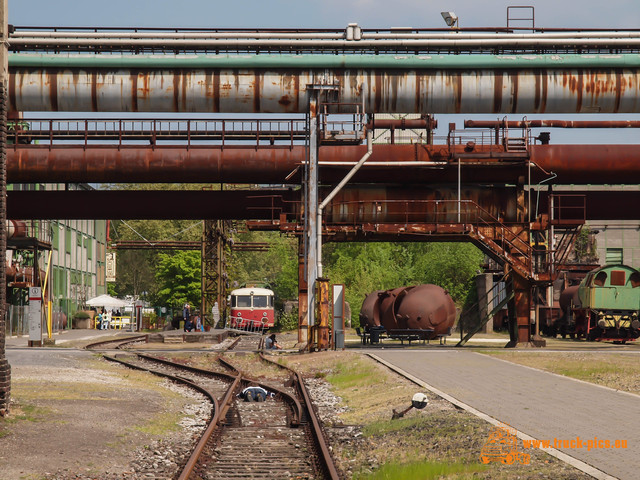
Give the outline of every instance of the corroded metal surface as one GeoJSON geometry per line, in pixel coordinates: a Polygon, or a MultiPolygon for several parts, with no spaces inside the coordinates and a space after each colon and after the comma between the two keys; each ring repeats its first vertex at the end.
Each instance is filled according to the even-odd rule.
{"type": "MultiPolygon", "coordinates": [[[[15,145],[7,151],[7,180],[12,183],[41,182],[158,182],[297,183],[300,179],[298,168],[306,161],[305,147],[301,145],[268,147],[244,146],[162,146],[82,146],[15,145]]],[[[354,182],[379,183],[456,183],[458,176],[457,157],[461,164],[461,179],[463,183],[515,183],[518,177],[528,174],[524,158],[515,158],[498,145],[474,145],[472,150],[465,152],[466,145],[394,145],[374,145],[371,157],[354,176],[354,182]]],[[[566,184],[640,183],[640,149],[635,145],[531,145],[528,156],[532,162],[531,181],[535,183],[548,179],[552,171],[558,176],[551,183],[566,184]]],[[[345,174],[366,152],[366,146],[343,145],[319,147],[320,182],[338,182],[345,174]]]]}
{"type": "Polygon", "coordinates": [[[391,67],[313,69],[300,65],[299,69],[246,67],[235,69],[213,68],[207,69],[183,67],[174,69],[146,67],[98,69],[94,68],[12,67],[9,79],[10,108],[19,111],[89,111],[152,112],[305,113],[308,108],[308,85],[334,85],[339,102],[362,104],[367,112],[387,113],[628,113],[640,111],[640,71],[636,68],[590,68],[586,61],[583,68],[569,68],[561,63],[548,68],[514,68],[506,60],[502,68],[426,69],[391,67]]]}

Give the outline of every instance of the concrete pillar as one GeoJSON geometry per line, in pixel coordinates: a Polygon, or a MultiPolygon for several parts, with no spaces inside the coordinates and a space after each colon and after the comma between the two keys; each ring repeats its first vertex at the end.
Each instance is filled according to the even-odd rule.
{"type": "MultiPolygon", "coordinates": [[[[490,292],[493,287],[493,275],[489,273],[479,274],[476,277],[476,286],[478,298],[479,321],[483,319],[493,307],[493,294],[490,292]]],[[[483,329],[484,332],[489,333],[493,333],[493,320],[490,318],[483,329]]]]}
{"type": "Polygon", "coordinates": [[[6,153],[7,131],[7,105],[8,93],[7,89],[8,61],[7,43],[8,39],[8,0],[0,0],[0,93],[0,273],[0,408],[0,416],[4,416],[9,410],[11,379],[11,369],[5,354],[6,318],[6,207],[6,153]]]}
{"type": "Polygon", "coordinates": [[[530,308],[531,302],[531,285],[529,281],[511,270],[510,275],[512,279],[512,287],[514,291],[514,296],[513,300],[509,302],[510,338],[509,347],[514,347],[519,345],[526,346],[531,345],[531,323],[530,318],[531,312],[530,308]]]}

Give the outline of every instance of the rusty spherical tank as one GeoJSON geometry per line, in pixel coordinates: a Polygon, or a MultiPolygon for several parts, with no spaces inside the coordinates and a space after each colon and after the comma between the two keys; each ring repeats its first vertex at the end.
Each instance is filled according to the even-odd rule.
{"type": "Polygon", "coordinates": [[[566,288],[561,292],[559,302],[561,310],[565,312],[572,307],[580,307],[581,303],[579,299],[578,293],[579,285],[575,285],[566,288]]]}
{"type": "Polygon", "coordinates": [[[396,304],[405,296],[407,291],[414,287],[401,287],[395,289],[389,290],[379,293],[379,301],[380,321],[381,323],[387,331],[401,328],[396,319],[396,304]]]}
{"type": "Polygon", "coordinates": [[[442,287],[431,284],[423,284],[412,288],[400,299],[396,301],[395,310],[396,321],[399,327],[403,329],[434,329],[432,339],[439,334],[447,334],[454,323],[456,316],[456,308],[451,296],[442,287]]]}
{"type": "Polygon", "coordinates": [[[365,297],[361,309],[359,317],[361,327],[370,326],[368,327],[380,326],[380,314],[379,305],[380,299],[379,294],[385,292],[382,290],[376,290],[365,297]]]}

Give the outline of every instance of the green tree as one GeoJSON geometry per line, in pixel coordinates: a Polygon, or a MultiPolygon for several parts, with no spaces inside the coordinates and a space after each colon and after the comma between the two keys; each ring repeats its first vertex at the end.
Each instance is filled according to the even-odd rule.
{"type": "Polygon", "coordinates": [[[162,253],[158,254],[158,263],[156,271],[156,278],[159,288],[157,295],[159,302],[170,307],[179,308],[185,303],[189,303],[192,305],[199,305],[201,294],[201,256],[200,252],[194,251],[181,251],[172,254],[162,253]]]}

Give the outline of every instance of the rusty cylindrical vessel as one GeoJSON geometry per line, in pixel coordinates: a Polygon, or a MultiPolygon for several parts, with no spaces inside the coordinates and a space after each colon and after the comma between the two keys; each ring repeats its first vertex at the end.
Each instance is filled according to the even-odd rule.
{"type": "Polygon", "coordinates": [[[382,290],[376,290],[365,297],[361,309],[359,317],[360,319],[360,326],[363,327],[367,326],[369,327],[380,326],[380,316],[379,303],[380,299],[379,294],[385,292],[382,290]]]}
{"type": "Polygon", "coordinates": [[[456,316],[456,309],[453,300],[447,291],[439,286],[431,284],[423,284],[409,289],[396,306],[396,320],[400,328],[415,329],[433,329],[432,339],[441,334],[447,334],[454,323],[456,316]]]}

